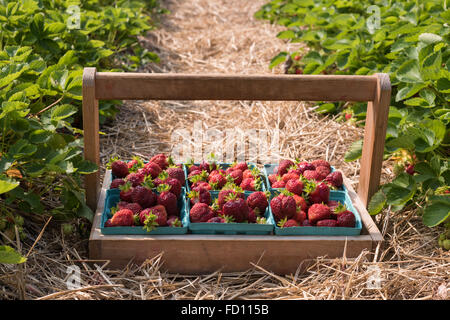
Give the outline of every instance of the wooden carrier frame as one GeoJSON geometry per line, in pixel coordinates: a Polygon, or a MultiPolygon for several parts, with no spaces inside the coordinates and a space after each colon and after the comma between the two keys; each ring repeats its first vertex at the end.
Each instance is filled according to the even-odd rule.
{"type": "Polygon", "coordinates": [[[83,75],[83,104],[84,154],[86,159],[100,165],[99,142],[99,118],[98,101],[111,99],[132,100],[206,100],[347,101],[368,102],[358,192],[353,191],[348,179],[344,177],[344,183],[355,207],[360,213],[364,225],[360,236],[262,236],[240,235],[103,235],[99,229],[107,190],[111,181],[108,169],[105,173],[102,189],[100,186],[100,172],[85,176],[86,201],[95,214],[89,242],[89,254],[91,260],[109,260],[111,268],[122,267],[131,261],[140,263],[164,251],[162,268],[170,273],[193,274],[209,273],[221,269],[224,273],[250,269],[253,263],[278,274],[294,273],[300,265],[305,269],[309,259],[325,255],[330,258],[340,257],[345,253],[347,258],[357,257],[364,249],[373,250],[382,240],[381,234],[366,209],[369,199],[377,190],[380,179],[391,92],[390,80],[387,74],[377,74],[369,76],[323,75],[218,75],[154,73],[118,73],[96,72],[96,68],[85,68],[83,75]]]}

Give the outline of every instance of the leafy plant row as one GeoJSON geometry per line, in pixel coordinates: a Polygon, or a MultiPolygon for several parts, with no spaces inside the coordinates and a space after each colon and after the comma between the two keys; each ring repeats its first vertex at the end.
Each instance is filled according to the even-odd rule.
{"type": "MultiPolygon", "coordinates": [[[[135,70],[138,66],[150,61],[158,61],[158,56],[142,47],[136,38],[154,27],[151,18],[155,13],[162,12],[156,0],[141,1],[85,0],[81,1],[63,0],[0,0],[0,209],[0,230],[10,239],[14,238],[14,224],[21,228],[21,217],[15,214],[19,211],[30,214],[50,214],[59,218],[82,217],[91,219],[93,214],[85,204],[84,191],[81,186],[81,176],[98,170],[96,165],[83,159],[83,132],[79,129],[82,93],[82,73],[84,67],[94,66],[99,70],[135,70]]],[[[118,100],[102,104],[100,114],[102,119],[115,116],[118,100]]]]}
{"type": "MultiPolygon", "coordinates": [[[[310,49],[306,52],[281,52],[271,60],[271,68],[287,60],[292,61],[287,73],[322,74],[346,74],[367,75],[381,72],[389,74],[393,88],[386,139],[385,158],[394,160],[396,177],[391,183],[383,185],[370,202],[369,212],[376,215],[389,205],[392,211],[398,211],[407,206],[423,206],[423,221],[428,226],[435,226],[447,220],[450,214],[450,170],[449,166],[450,142],[449,124],[450,120],[450,57],[449,32],[450,10],[445,7],[445,1],[433,0],[400,0],[396,1],[380,0],[363,1],[321,0],[274,0],[264,5],[255,16],[285,26],[286,30],[279,33],[277,37],[294,42],[305,42],[310,49]]],[[[364,122],[367,105],[359,103],[345,104],[346,118],[353,117],[355,122],[364,122]]],[[[346,161],[352,161],[361,157],[362,141],[356,141],[346,155],[346,161]]],[[[322,113],[334,113],[343,109],[343,104],[323,103],[315,111],[322,113]]]]}

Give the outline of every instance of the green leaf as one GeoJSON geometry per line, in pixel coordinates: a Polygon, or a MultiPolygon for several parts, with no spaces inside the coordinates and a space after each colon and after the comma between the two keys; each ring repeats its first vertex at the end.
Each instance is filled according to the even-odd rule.
{"type": "Polygon", "coordinates": [[[18,252],[9,246],[3,245],[5,246],[0,246],[0,263],[7,264],[20,264],[26,262],[27,259],[19,254],[18,252]]]}
{"type": "Polygon", "coordinates": [[[440,78],[437,82],[437,87],[438,91],[442,92],[443,93],[450,93],[450,80],[446,78],[440,78]]]}
{"type": "Polygon", "coordinates": [[[39,129],[32,132],[29,137],[30,142],[38,144],[48,142],[51,137],[53,133],[49,131],[43,129],[39,129]]]}
{"type": "Polygon", "coordinates": [[[53,109],[51,115],[52,120],[61,120],[71,116],[71,115],[75,114],[78,110],[76,107],[68,104],[63,104],[65,105],[59,105],[54,108],[53,109]]]}
{"type": "Polygon", "coordinates": [[[363,140],[358,140],[352,144],[346,154],[344,159],[346,162],[350,162],[356,160],[360,158],[362,154],[363,142],[363,140]]]}
{"type": "Polygon", "coordinates": [[[429,227],[433,227],[438,225],[446,220],[450,215],[450,205],[448,202],[440,201],[434,201],[424,209],[423,218],[423,223],[429,227]]]}
{"type": "Polygon", "coordinates": [[[10,191],[17,187],[19,184],[19,182],[9,178],[5,177],[0,177],[0,194],[2,194],[10,191]]]}
{"type": "Polygon", "coordinates": [[[415,60],[409,60],[400,66],[396,73],[397,80],[408,83],[412,83],[423,82],[420,72],[420,68],[417,61],[415,60]]]}
{"type": "Polygon", "coordinates": [[[383,192],[381,188],[378,192],[373,195],[370,201],[368,206],[368,210],[370,215],[376,215],[381,212],[381,211],[384,207],[386,203],[386,197],[383,192]]]}
{"type": "Polygon", "coordinates": [[[273,58],[272,59],[269,65],[270,70],[271,69],[276,66],[282,63],[286,60],[287,54],[288,56],[287,52],[281,52],[273,58]]]}

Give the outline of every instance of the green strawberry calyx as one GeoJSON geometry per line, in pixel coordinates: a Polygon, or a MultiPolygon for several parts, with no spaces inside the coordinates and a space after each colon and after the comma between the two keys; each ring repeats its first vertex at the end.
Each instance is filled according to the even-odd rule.
{"type": "Polygon", "coordinates": [[[160,225],[156,222],[157,216],[150,211],[150,212],[145,219],[143,229],[147,231],[148,232],[150,232],[155,229],[160,225]]]}

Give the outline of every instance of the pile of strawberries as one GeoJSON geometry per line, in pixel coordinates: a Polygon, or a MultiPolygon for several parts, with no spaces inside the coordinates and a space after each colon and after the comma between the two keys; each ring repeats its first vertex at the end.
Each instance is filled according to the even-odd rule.
{"type": "Polygon", "coordinates": [[[173,164],[172,159],[163,154],[157,154],[145,164],[139,157],[134,157],[132,161],[126,162],[116,159],[112,159],[108,165],[111,169],[114,178],[109,189],[119,188],[120,192],[119,196],[120,200],[116,207],[111,209],[112,217],[106,221],[105,227],[122,226],[143,226],[148,232],[159,226],[166,226],[181,227],[180,214],[180,209],[178,203],[182,193],[182,187],[185,183],[185,178],[181,163],[178,165],[173,164]]]}
{"type": "Polygon", "coordinates": [[[270,202],[270,207],[276,223],[280,228],[291,227],[306,227],[310,226],[325,227],[345,227],[354,228],[356,223],[355,215],[350,211],[344,205],[337,201],[329,200],[330,191],[326,183],[321,183],[311,194],[302,196],[290,192],[286,190],[282,190],[280,194],[272,198],[270,202]]]}
{"type": "Polygon", "coordinates": [[[217,199],[212,203],[209,191],[199,191],[196,196],[190,196],[190,203],[192,207],[189,213],[191,223],[228,223],[232,222],[239,223],[254,223],[265,224],[266,220],[264,214],[268,205],[268,194],[261,191],[252,192],[245,200],[244,191],[240,188],[229,185],[219,192],[217,199]]]}
{"type": "Polygon", "coordinates": [[[301,193],[300,189],[303,189],[305,182],[325,183],[330,187],[334,189],[342,188],[343,182],[343,177],[340,171],[331,172],[331,166],[326,160],[315,160],[311,162],[301,161],[283,160],[279,162],[278,166],[274,168],[274,172],[267,177],[272,188],[286,188],[287,190],[297,194],[301,193]]]}
{"type": "Polygon", "coordinates": [[[202,187],[207,190],[221,190],[228,184],[233,184],[247,191],[261,191],[263,183],[260,172],[256,167],[251,169],[248,166],[246,162],[234,163],[225,170],[214,162],[204,161],[198,165],[191,163],[186,164],[188,171],[189,186],[193,190],[197,187],[202,187]]]}

